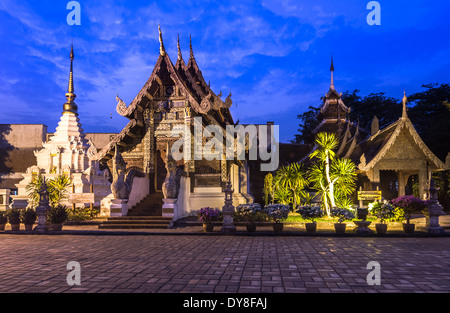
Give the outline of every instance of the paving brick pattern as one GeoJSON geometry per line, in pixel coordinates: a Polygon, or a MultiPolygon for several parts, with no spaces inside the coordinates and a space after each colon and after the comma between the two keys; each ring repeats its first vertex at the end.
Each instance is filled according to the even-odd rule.
{"type": "Polygon", "coordinates": [[[172,236],[156,235],[109,236],[71,235],[23,235],[1,234],[0,239],[0,292],[55,292],[107,293],[112,292],[138,293],[157,292],[170,293],[213,292],[271,293],[342,292],[450,292],[450,237],[432,238],[305,237],[285,236],[196,236],[176,235],[172,236]],[[69,286],[65,280],[69,272],[66,268],[68,261],[78,261],[81,266],[81,286],[69,286]],[[381,266],[381,285],[369,286],[365,280],[369,271],[366,267],[369,261],[378,261],[381,266]]]}

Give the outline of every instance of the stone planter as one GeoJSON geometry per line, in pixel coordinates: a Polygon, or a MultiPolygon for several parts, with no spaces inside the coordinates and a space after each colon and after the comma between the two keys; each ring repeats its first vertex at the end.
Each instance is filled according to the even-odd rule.
{"type": "Polygon", "coordinates": [[[5,229],[6,224],[0,224],[0,231],[4,231],[5,229]]]}
{"type": "Polygon", "coordinates": [[[283,223],[273,223],[273,226],[274,232],[279,233],[281,233],[283,230],[283,223]]]}
{"type": "Polygon", "coordinates": [[[32,231],[33,229],[33,224],[24,224],[25,226],[25,230],[28,231],[32,231]]]}
{"type": "Polygon", "coordinates": [[[54,231],[61,231],[63,226],[63,223],[60,223],[56,224],[50,224],[49,226],[49,230],[54,231]]]}
{"type": "Polygon", "coordinates": [[[415,224],[406,224],[404,223],[402,224],[404,232],[407,233],[414,233],[415,228],[415,224]]]}
{"type": "Polygon", "coordinates": [[[254,222],[247,222],[246,225],[247,232],[255,232],[257,227],[256,223],[254,222]]]}
{"type": "Polygon", "coordinates": [[[346,223],[334,223],[334,226],[336,234],[345,234],[346,227],[346,223]]]}
{"type": "Polygon", "coordinates": [[[20,224],[10,224],[11,226],[11,230],[14,231],[19,231],[20,229],[20,224]]]}
{"type": "Polygon", "coordinates": [[[387,231],[387,224],[381,223],[377,223],[379,224],[375,224],[375,226],[377,234],[382,235],[384,235],[387,231]]]}
{"type": "Polygon", "coordinates": [[[206,232],[212,232],[214,227],[215,226],[211,223],[203,223],[203,231],[206,232]]]}
{"type": "Polygon", "coordinates": [[[315,233],[317,229],[317,223],[313,222],[311,223],[305,223],[305,226],[307,233],[315,233]]]}

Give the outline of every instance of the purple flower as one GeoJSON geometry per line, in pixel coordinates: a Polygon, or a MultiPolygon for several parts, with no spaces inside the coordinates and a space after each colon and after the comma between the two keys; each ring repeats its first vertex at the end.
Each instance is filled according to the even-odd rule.
{"type": "Polygon", "coordinates": [[[221,215],[221,212],[217,209],[212,208],[208,207],[204,207],[199,210],[197,214],[198,218],[198,220],[204,223],[210,223],[211,221],[215,221],[219,219],[221,215]]]}

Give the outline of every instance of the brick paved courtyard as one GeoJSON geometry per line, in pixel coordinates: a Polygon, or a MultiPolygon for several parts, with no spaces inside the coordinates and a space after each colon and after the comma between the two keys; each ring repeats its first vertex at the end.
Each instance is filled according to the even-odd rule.
{"type": "Polygon", "coordinates": [[[228,292],[258,293],[348,292],[450,292],[450,238],[393,238],[329,237],[265,236],[241,236],[133,235],[25,235],[1,234],[0,239],[0,292],[79,292],[96,293],[119,292],[209,293],[228,292]],[[81,266],[81,286],[69,286],[65,280],[69,272],[66,267],[69,261],[78,261],[81,266]],[[371,271],[365,268],[370,261],[378,261],[381,267],[381,285],[372,286],[367,285],[366,276],[371,271]]]}

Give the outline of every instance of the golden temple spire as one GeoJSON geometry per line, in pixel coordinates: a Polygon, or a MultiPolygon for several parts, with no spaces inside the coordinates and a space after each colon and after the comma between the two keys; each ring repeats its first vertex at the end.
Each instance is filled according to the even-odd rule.
{"type": "Polygon", "coordinates": [[[331,67],[330,65],[331,78],[330,89],[334,90],[335,89],[334,84],[334,69],[333,58],[331,55],[331,67]]]}
{"type": "Polygon", "coordinates": [[[402,107],[403,105],[402,112],[402,118],[407,118],[407,109],[406,105],[407,101],[406,93],[404,90],[404,95],[402,101],[402,107]]]}
{"type": "Polygon", "coordinates": [[[158,25],[159,34],[160,48],[160,54],[161,56],[165,56],[165,50],[163,42],[161,29],[159,23],[158,25]]]}
{"type": "Polygon", "coordinates": [[[177,42],[178,56],[178,60],[182,61],[180,60],[182,60],[182,55],[180,47],[179,38],[179,33],[177,36],[177,42]]]}
{"type": "Polygon", "coordinates": [[[73,44],[72,42],[70,56],[71,61],[70,66],[70,71],[69,78],[68,91],[65,95],[67,99],[67,101],[63,106],[63,113],[73,113],[77,115],[78,115],[77,110],[77,106],[74,102],[76,95],[74,92],[73,73],[73,65],[74,55],[73,48],[73,44]]]}

